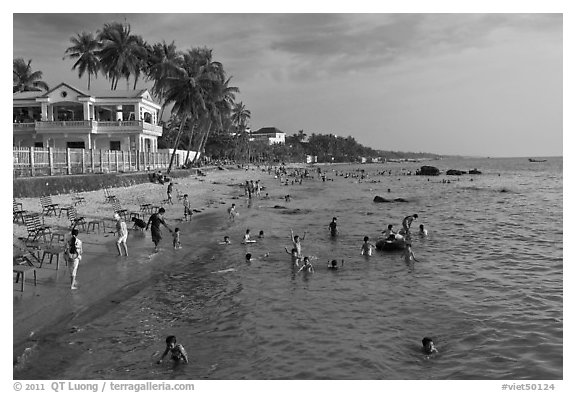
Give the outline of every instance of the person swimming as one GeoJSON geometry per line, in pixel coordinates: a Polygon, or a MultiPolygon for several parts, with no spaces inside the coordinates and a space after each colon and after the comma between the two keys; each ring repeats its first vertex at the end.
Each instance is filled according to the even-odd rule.
{"type": "Polygon", "coordinates": [[[425,354],[429,355],[433,353],[437,353],[438,351],[435,347],[434,343],[432,339],[428,337],[424,337],[422,340],[423,350],[425,354]]]}
{"type": "MultiPolygon", "coordinates": [[[[330,270],[334,270],[333,271],[338,270],[338,264],[336,259],[332,259],[334,260],[328,262],[327,268],[330,270]]],[[[341,266],[343,266],[344,262],[344,260],[341,261],[341,266]]]]}

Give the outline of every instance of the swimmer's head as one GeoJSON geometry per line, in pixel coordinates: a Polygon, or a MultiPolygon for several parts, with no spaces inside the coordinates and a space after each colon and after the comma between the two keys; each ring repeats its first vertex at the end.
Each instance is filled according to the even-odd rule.
{"type": "Polygon", "coordinates": [[[176,343],[176,337],[172,335],[171,335],[166,338],[166,342],[167,346],[172,347],[174,347],[176,343]]]}
{"type": "Polygon", "coordinates": [[[175,228],[174,231],[175,232],[177,233],[181,230],[179,228],[175,228]]]}
{"type": "Polygon", "coordinates": [[[79,233],[78,229],[73,229],[71,232],[72,236],[76,237],[76,235],[77,237],[79,233]]]}
{"type": "Polygon", "coordinates": [[[337,259],[336,261],[335,259],[331,261],[331,265],[332,267],[336,267],[337,265],[337,259]]]}
{"type": "Polygon", "coordinates": [[[337,219],[337,217],[333,217],[333,219],[331,220],[336,221],[337,219]]]}
{"type": "Polygon", "coordinates": [[[433,340],[432,339],[428,337],[424,337],[422,340],[423,350],[428,354],[429,354],[436,351],[433,340]]]}
{"type": "Polygon", "coordinates": [[[365,236],[364,239],[365,242],[369,241],[369,237],[367,236],[365,236]]]}
{"type": "Polygon", "coordinates": [[[117,213],[115,213],[113,217],[114,217],[115,220],[120,220],[120,215],[117,213]]]}
{"type": "Polygon", "coordinates": [[[297,235],[294,236],[294,241],[299,241],[299,236],[297,235]]]}
{"type": "Polygon", "coordinates": [[[252,256],[251,253],[247,253],[245,257],[247,261],[250,261],[252,256]]]}
{"type": "Polygon", "coordinates": [[[250,233],[250,229],[247,229],[246,232],[246,234],[249,234],[250,233]]]}
{"type": "Polygon", "coordinates": [[[303,258],[305,259],[303,259],[306,264],[310,263],[309,257],[307,256],[305,257],[303,258]]]}
{"type": "Polygon", "coordinates": [[[421,223],[419,227],[422,231],[424,229],[424,225],[422,224],[421,223]]]}
{"type": "Polygon", "coordinates": [[[165,213],[165,210],[162,206],[158,211],[159,214],[161,214],[165,213]]]}
{"type": "Polygon", "coordinates": [[[259,236],[262,236],[260,237],[264,236],[264,231],[262,230],[259,231],[259,236]]]}
{"type": "Polygon", "coordinates": [[[188,198],[188,194],[184,194],[184,198],[188,198]]]}
{"type": "Polygon", "coordinates": [[[229,241],[229,236],[224,236],[224,241],[229,241]]]}
{"type": "Polygon", "coordinates": [[[389,228],[391,230],[393,227],[392,223],[391,225],[390,223],[388,226],[388,230],[389,228]]]}
{"type": "Polygon", "coordinates": [[[418,214],[413,214],[412,218],[413,217],[415,219],[419,218],[418,217],[418,214]]]}

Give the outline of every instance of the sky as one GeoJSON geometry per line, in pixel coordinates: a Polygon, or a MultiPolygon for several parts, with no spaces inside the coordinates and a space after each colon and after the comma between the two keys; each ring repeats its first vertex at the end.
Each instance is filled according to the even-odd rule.
{"type": "MultiPolygon", "coordinates": [[[[220,61],[240,93],[236,96],[251,112],[250,128],[276,127],[288,134],[303,132],[352,136],[360,143],[375,149],[456,155],[501,157],[560,156],[563,152],[563,14],[555,13],[325,13],[217,13],[65,14],[61,13],[13,14],[13,58],[32,59],[33,69],[43,71],[43,79],[52,87],[63,81],[85,90],[88,78],[79,79],[70,59],[63,59],[70,38],[83,31],[95,32],[107,22],[129,22],[132,32],[150,43],[174,41],[180,50],[203,46],[213,49],[214,60],[220,61]]],[[[101,75],[93,84],[94,88],[108,88],[108,82],[101,75]]],[[[126,84],[121,82],[118,89],[126,89],[126,84]]]]}

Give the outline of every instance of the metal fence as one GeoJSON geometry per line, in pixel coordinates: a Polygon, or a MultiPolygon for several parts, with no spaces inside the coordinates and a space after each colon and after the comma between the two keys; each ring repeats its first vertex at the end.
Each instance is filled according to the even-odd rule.
{"type": "MultiPolygon", "coordinates": [[[[172,154],[155,152],[75,149],[37,148],[31,147],[29,148],[13,148],[13,173],[14,177],[45,176],[75,174],[123,172],[130,172],[168,168],[172,154]]],[[[181,165],[180,155],[176,155],[172,166],[176,168],[181,165]]]]}

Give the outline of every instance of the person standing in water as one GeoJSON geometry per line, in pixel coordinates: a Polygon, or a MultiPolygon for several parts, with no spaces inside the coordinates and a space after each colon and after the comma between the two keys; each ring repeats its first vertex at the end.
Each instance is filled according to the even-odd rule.
{"type": "Polygon", "coordinates": [[[418,218],[418,214],[413,214],[413,215],[405,217],[402,222],[402,225],[404,230],[407,236],[409,233],[409,232],[412,222],[418,218]]]}
{"type": "Polygon", "coordinates": [[[335,237],[338,233],[337,222],[336,224],[337,218],[335,217],[333,217],[332,221],[329,225],[329,227],[330,233],[332,237],[335,237]]]}
{"type": "Polygon", "coordinates": [[[295,248],[297,250],[299,258],[300,257],[302,257],[302,251],[301,240],[304,240],[307,232],[305,231],[303,236],[300,240],[300,238],[298,235],[294,235],[292,228],[291,231],[291,238],[293,242],[293,248],[295,248]]]}
{"type": "Polygon", "coordinates": [[[122,248],[124,249],[126,257],[128,255],[127,244],[126,244],[128,233],[127,226],[125,222],[121,218],[119,214],[115,213],[114,218],[116,221],[116,230],[118,238],[116,244],[118,251],[118,256],[122,256],[122,248]]]}
{"type": "Polygon", "coordinates": [[[165,208],[160,208],[158,212],[151,215],[147,224],[146,229],[147,231],[150,226],[151,230],[152,240],[155,246],[154,252],[157,252],[159,243],[162,238],[162,234],[160,228],[161,224],[167,228],[171,233],[173,232],[167,225],[164,219],[165,208]]]}

